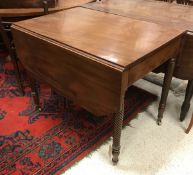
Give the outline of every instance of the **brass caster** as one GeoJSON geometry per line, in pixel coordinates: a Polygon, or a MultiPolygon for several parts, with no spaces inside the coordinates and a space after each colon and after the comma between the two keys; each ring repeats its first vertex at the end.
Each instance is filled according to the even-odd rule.
{"type": "Polygon", "coordinates": [[[116,159],[113,155],[112,161],[114,166],[116,166],[117,165],[119,160],[117,156],[116,159]]]}
{"type": "Polygon", "coordinates": [[[38,106],[36,106],[35,109],[35,111],[40,112],[42,111],[42,108],[38,106]]]}
{"type": "Polygon", "coordinates": [[[180,117],[180,121],[183,122],[185,118],[186,114],[187,113],[181,112],[180,117]]]}
{"type": "Polygon", "coordinates": [[[113,165],[117,165],[117,164],[119,160],[119,157],[118,159],[120,151],[118,150],[113,150],[112,153],[112,157],[113,155],[112,159],[113,165]]]}
{"type": "Polygon", "coordinates": [[[157,121],[157,125],[161,126],[162,122],[162,121],[158,119],[157,121]]]}

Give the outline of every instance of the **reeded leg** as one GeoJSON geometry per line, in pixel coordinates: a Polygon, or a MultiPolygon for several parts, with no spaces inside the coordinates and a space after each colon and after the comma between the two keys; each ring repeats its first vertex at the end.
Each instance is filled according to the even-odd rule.
{"type": "Polygon", "coordinates": [[[112,154],[113,155],[112,162],[115,164],[117,164],[119,160],[118,158],[120,153],[120,143],[122,128],[123,123],[124,111],[124,99],[123,97],[122,103],[120,109],[120,111],[115,114],[114,117],[114,121],[113,136],[112,154]]]}
{"type": "Polygon", "coordinates": [[[32,92],[31,93],[35,107],[35,109],[41,111],[40,103],[39,98],[38,89],[37,91],[36,83],[35,79],[30,76],[28,76],[30,85],[32,92]]]}
{"type": "Polygon", "coordinates": [[[192,113],[192,117],[188,127],[186,131],[184,131],[188,134],[191,129],[193,125],[193,115],[192,113]]]}
{"type": "Polygon", "coordinates": [[[188,83],[186,90],[185,98],[181,108],[180,121],[183,121],[185,119],[186,115],[189,110],[190,106],[190,102],[193,95],[193,80],[189,80],[188,83]]]}
{"type": "Polygon", "coordinates": [[[169,91],[170,86],[173,74],[175,66],[175,59],[173,58],[169,60],[168,66],[167,70],[165,74],[164,81],[163,85],[162,90],[161,98],[158,111],[158,115],[157,124],[160,125],[161,125],[162,120],[164,111],[165,109],[167,98],[169,91]]]}

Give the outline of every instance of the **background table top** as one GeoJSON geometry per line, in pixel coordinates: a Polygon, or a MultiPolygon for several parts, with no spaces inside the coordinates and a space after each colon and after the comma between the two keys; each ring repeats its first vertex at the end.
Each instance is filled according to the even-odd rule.
{"type": "Polygon", "coordinates": [[[125,68],[130,66],[137,61],[158,48],[166,44],[184,32],[185,31],[156,24],[115,15],[96,11],[79,7],[64,11],[63,11],[49,15],[16,23],[14,26],[18,27],[28,33],[34,35],[43,36],[43,39],[50,39],[53,41],[69,47],[74,48],[79,51],[95,56],[94,62],[95,61],[101,60],[112,63],[125,68]]]}
{"type": "Polygon", "coordinates": [[[183,28],[187,30],[193,31],[193,6],[187,6],[178,4],[162,2],[161,1],[143,0],[103,0],[100,2],[95,2],[84,5],[83,4],[84,7],[115,14],[116,14],[129,17],[136,19],[163,24],[170,26],[179,27],[183,28]]]}
{"type": "MultiPolygon", "coordinates": [[[[8,17],[29,16],[41,15],[43,12],[43,8],[20,8],[18,9],[0,9],[0,16],[4,17],[8,17]]],[[[94,1],[92,0],[58,0],[58,5],[54,8],[49,8],[49,13],[52,13],[66,9],[74,7],[79,6],[86,3],[94,1]]]]}

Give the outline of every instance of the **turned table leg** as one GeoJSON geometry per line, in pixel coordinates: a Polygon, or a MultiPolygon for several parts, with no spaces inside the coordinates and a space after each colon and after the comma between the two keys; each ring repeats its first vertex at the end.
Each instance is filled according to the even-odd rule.
{"type": "Polygon", "coordinates": [[[0,18],[0,33],[7,49],[9,52],[11,59],[11,60],[13,63],[14,68],[17,82],[19,87],[20,92],[22,96],[24,95],[24,91],[22,83],[20,71],[19,70],[18,61],[15,48],[14,44],[13,44],[7,35],[7,33],[5,31],[2,21],[1,16],[0,18]]]}
{"type": "Polygon", "coordinates": [[[193,95],[193,80],[189,80],[188,83],[186,90],[185,98],[181,108],[180,121],[183,121],[185,119],[186,115],[189,110],[190,106],[190,102],[193,95]]]}
{"type": "Polygon", "coordinates": [[[157,124],[160,125],[161,125],[162,120],[164,111],[166,106],[166,103],[168,95],[171,82],[175,66],[175,58],[173,58],[169,60],[168,67],[164,77],[164,81],[163,85],[162,90],[161,98],[158,111],[158,115],[157,124]]]}
{"type": "Polygon", "coordinates": [[[30,76],[28,76],[30,85],[32,92],[31,93],[35,107],[35,109],[41,111],[40,103],[39,98],[38,90],[36,84],[36,80],[30,76]]]}
{"type": "Polygon", "coordinates": [[[116,113],[114,115],[114,122],[113,133],[113,137],[112,154],[113,155],[112,162],[115,164],[117,164],[119,160],[118,158],[120,153],[120,142],[122,129],[124,114],[124,96],[121,101],[122,101],[121,103],[120,110],[116,113]]]}
{"type": "Polygon", "coordinates": [[[10,56],[13,63],[14,68],[16,77],[20,92],[23,97],[24,94],[24,90],[21,78],[21,74],[19,68],[18,62],[15,49],[14,46],[11,46],[10,51],[10,56]]]}

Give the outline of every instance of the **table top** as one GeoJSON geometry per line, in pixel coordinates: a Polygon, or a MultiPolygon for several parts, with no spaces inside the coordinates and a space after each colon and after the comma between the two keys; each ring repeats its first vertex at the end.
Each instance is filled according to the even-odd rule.
{"type": "MultiPolygon", "coordinates": [[[[41,15],[43,12],[43,8],[19,8],[13,9],[13,8],[11,9],[0,9],[0,16],[4,17],[8,17],[29,16],[41,15]]],[[[49,13],[52,13],[66,9],[68,9],[74,7],[79,6],[86,3],[94,1],[92,0],[58,0],[58,3],[56,7],[54,8],[49,8],[49,13]]]]}
{"type": "Polygon", "coordinates": [[[136,19],[153,22],[160,24],[165,24],[169,26],[185,28],[183,29],[193,31],[193,6],[187,6],[179,4],[169,3],[159,1],[145,0],[103,0],[100,2],[95,2],[84,5],[82,6],[89,8],[97,10],[115,14],[130,17],[136,19]]]}
{"type": "Polygon", "coordinates": [[[148,54],[163,46],[169,42],[182,34],[184,30],[163,26],[153,23],[146,22],[106,13],[96,11],[79,7],[76,8],[33,19],[23,21],[15,23],[13,27],[18,27],[22,30],[33,35],[40,36],[44,39],[49,39],[60,44],[63,47],[69,47],[82,53],[85,53],[93,56],[92,60],[100,62],[104,61],[121,67],[125,69],[128,68],[144,58],[148,54]]]}

